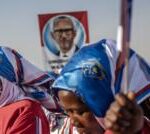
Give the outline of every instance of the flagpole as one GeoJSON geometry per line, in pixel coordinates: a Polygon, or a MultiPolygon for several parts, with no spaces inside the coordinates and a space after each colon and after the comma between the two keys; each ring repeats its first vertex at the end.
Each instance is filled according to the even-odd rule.
{"type": "Polygon", "coordinates": [[[131,28],[132,6],[132,1],[134,0],[121,0],[121,7],[120,12],[121,10],[120,19],[120,23],[118,27],[117,43],[117,47],[120,52],[118,64],[119,69],[123,64],[125,65],[124,72],[124,78],[123,76],[124,80],[123,86],[122,89],[123,87],[123,91],[125,94],[128,90],[128,65],[129,67],[128,62],[129,64],[128,59],[129,55],[130,41],[131,28]]]}

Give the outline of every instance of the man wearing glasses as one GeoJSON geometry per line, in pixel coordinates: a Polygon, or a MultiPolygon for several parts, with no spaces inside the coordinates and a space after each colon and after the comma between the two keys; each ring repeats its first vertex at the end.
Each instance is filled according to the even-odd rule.
{"type": "Polygon", "coordinates": [[[56,42],[58,45],[60,49],[60,53],[59,51],[58,56],[59,56],[61,60],[62,59],[66,60],[70,58],[74,53],[75,52],[80,48],[76,47],[78,46],[74,44],[74,40],[76,36],[76,30],[72,20],[70,20],[72,19],[66,16],[60,16],[56,18],[53,23],[53,32],[51,33],[53,38],[56,42]]]}

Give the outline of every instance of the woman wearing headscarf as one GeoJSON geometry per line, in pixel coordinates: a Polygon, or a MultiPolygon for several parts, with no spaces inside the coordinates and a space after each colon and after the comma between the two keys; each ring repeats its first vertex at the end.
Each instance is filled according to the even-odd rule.
{"type": "Polygon", "coordinates": [[[25,133],[32,134],[47,134],[50,132],[49,127],[49,125],[44,113],[43,112],[42,107],[44,107],[49,110],[52,111],[59,111],[59,108],[55,99],[54,96],[50,95],[51,91],[50,86],[54,80],[54,76],[52,74],[42,71],[29,62],[25,59],[18,53],[14,50],[10,48],[0,46],[0,83],[0,133],[4,134],[4,133],[8,134],[12,133],[27,134],[25,133]],[[49,92],[50,94],[47,93],[49,92]]]}
{"type": "MultiPolygon", "coordinates": [[[[68,64],[64,67],[60,75],[54,83],[53,87],[54,87],[59,100],[62,107],[66,112],[69,116],[71,120],[71,124],[76,127],[79,133],[88,133],[95,134],[100,133],[100,134],[104,133],[105,127],[103,123],[103,119],[106,113],[106,112],[110,105],[114,100],[116,94],[123,91],[123,84],[125,81],[125,73],[124,69],[125,65],[123,64],[118,67],[119,54],[120,54],[118,50],[114,41],[104,39],[97,43],[84,47],[72,57],[68,64]]],[[[133,91],[135,94],[137,103],[139,104],[146,100],[150,97],[150,68],[148,64],[138,55],[134,51],[130,49],[129,56],[129,70],[128,74],[129,81],[128,90],[133,91]]],[[[140,127],[139,129],[136,125],[136,131],[139,131],[140,127]]],[[[65,129],[65,124],[64,126],[63,133],[65,129]]],[[[133,107],[134,110],[134,104],[133,107]]]]}
{"type": "Polygon", "coordinates": [[[50,94],[51,90],[50,87],[53,82],[55,78],[53,74],[42,71],[24,58],[17,52],[13,49],[6,47],[0,46],[0,76],[17,85],[21,90],[25,92],[26,96],[29,96],[34,98],[40,101],[41,104],[46,108],[50,110],[55,110],[57,111],[58,106],[54,98],[47,93],[48,91],[50,94]]]}
{"type": "Polygon", "coordinates": [[[1,81],[0,89],[1,87],[0,100],[0,133],[3,134],[48,134],[50,133],[48,120],[47,119],[43,110],[40,103],[34,99],[30,97],[26,97],[25,93],[17,86],[13,83],[2,77],[0,77],[0,83],[1,81]]]}

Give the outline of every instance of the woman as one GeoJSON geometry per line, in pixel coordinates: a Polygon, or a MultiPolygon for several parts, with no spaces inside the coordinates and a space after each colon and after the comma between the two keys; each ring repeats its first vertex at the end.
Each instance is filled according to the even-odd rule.
{"type": "MultiPolygon", "coordinates": [[[[79,133],[85,133],[93,133],[91,134],[103,133],[105,128],[103,122],[103,118],[106,112],[110,105],[114,101],[114,97],[118,92],[123,92],[124,75],[124,64],[118,66],[119,54],[120,54],[116,47],[116,45],[114,41],[104,39],[97,43],[84,47],[78,52],[73,56],[69,62],[64,68],[61,73],[61,74],[54,83],[53,87],[54,87],[59,99],[63,109],[64,109],[71,119],[72,124],[77,127],[79,133]]],[[[129,82],[128,89],[135,92],[137,102],[140,103],[142,102],[150,96],[150,91],[149,87],[150,83],[150,79],[149,67],[145,61],[132,50],[130,50],[129,61],[129,82]]]]}
{"type": "Polygon", "coordinates": [[[50,85],[51,85],[54,79],[53,75],[42,71],[29,62],[14,50],[10,48],[0,46],[0,80],[1,84],[0,89],[0,133],[4,133],[8,134],[13,133],[26,134],[26,133],[30,134],[38,133],[43,134],[47,134],[50,132],[48,123],[40,104],[46,108],[51,111],[55,111],[59,110],[58,106],[53,96],[49,95],[47,92],[51,93],[50,85]],[[30,99],[33,98],[35,99],[30,99]]]}
{"type": "Polygon", "coordinates": [[[49,124],[45,115],[40,104],[40,103],[29,97],[26,97],[24,92],[17,86],[14,83],[10,82],[2,77],[0,77],[0,83],[1,81],[0,89],[1,87],[0,100],[0,133],[3,134],[13,134],[11,133],[18,134],[49,134],[50,132],[49,128],[49,124]]]}
{"type": "Polygon", "coordinates": [[[41,104],[46,108],[50,110],[57,110],[58,107],[56,102],[55,99],[46,92],[51,92],[50,87],[54,80],[53,74],[48,73],[41,70],[31,63],[24,58],[17,52],[13,49],[6,47],[0,46],[0,76],[17,85],[20,89],[26,93],[26,96],[29,96],[34,98],[40,101],[41,104]]]}

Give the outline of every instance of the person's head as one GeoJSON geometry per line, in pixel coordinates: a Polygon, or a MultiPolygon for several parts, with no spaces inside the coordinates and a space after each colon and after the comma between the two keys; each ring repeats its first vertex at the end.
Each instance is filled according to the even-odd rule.
{"type": "Polygon", "coordinates": [[[60,76],[56,79],[53,85],[54,88],[57,88],[57,90],[63,89],[74,92],[77,96],[79,96],[94,114],[99,117],[103,117],[110,103],[113,99],[114,98],[111,87],[112,85],[111,81],[112,77],[111,72],[111,68],[109,60],[107,56],[106,50],[102,44],[105,43],[105,40],[101,40],[103,41],[97,43],[97,44],[86,46],[82,48],[75,54],[65,66],[61,72],[60,76]]]}
{"type": "MultiPolygon", "coordinates": [[[[56,80],[53,85],[63,108],[67,111],[69,109],[78,115],[78,117],[81,117],[80,119],[78,118],[78,120],[85,120],[89,121],[90,119],[95,120],[91,117],[104,117],[105,113],[108,108],[110,104],[114,99],[111,82],[112,77],[111,72],[110,62],[107,56],[106,50],[104,46],[105,42],[105,40],[102,41],[96,44],[87,46],[82,48],[75,54],[63,69],[60,75],[56,80]],[[77,109],[76,111],[74,110],[77,109]]],[[[69,113],[70,118],[74,118],[73,115],[69,113]]],[[[86,126],[85,123],[84,126],[86,126]]]]}
{"type": "Polygon", "coordinates": [[[76,35],[76,32],[75,27],[72,20],[70,20],[72,19],[66,16],[59,16],[58,18],[57,16],[53,23],[53,32],[51,34],[53,38],[57,43],[59,46],[61,51],[64,53],[68,52],[72,47],[74,44],[74,39],[76,35]]]}
{"type": "Polygon", "coordinates": [[[70,117],[71,121],[72,124],[77,127],[78,131],[78,132],[88,134],[92,134],[93,130],[97,132],[102,132],[103,130],[98,123],[93,114],[89,109],[78,96],[76,96],[73,92],[62,90],[61,89],[58,93],[59,101],[60,99],[60,104],[64,110],[66,114],[70,117]]]}

